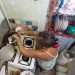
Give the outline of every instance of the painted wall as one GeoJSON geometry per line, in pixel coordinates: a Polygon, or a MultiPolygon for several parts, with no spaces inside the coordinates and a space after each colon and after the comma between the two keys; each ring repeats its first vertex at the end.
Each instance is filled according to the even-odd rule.
{"type": "Polygon", "coordinates": [[[0,9],[0,25],[2,21],[3,21],[4,17],[0,9]]]}
{"type": "Polygon", "coordinates": [[[49,0],[1,0],[1,1],[4,5],[5,11],[6,11],[9,18],[21,19],[30,20],[34,21],[38,26],[40,31],[44,30],[44,28],[46,23],[47,9],[48,11],[49,0]]]}

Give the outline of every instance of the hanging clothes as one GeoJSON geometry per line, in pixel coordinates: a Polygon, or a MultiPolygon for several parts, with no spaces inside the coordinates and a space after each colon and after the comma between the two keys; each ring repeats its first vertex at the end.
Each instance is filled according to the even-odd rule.
{"type": "Polygon", "coordinates": [[[53,25],[52,24],[52,17],[54,14],[54,10],[56,6],[57,2],[57,0],[50,0],[48,9],[47,18],[46,29],[44,29],[48,31],[51,30],[53,25]]]}
{"type": "Polygon", "coordinates": [[[75,0],[64,0],[62,7],[60,8],[58,12],[61,14],[66,15],[72,16],[75,15],[75,0]]]}

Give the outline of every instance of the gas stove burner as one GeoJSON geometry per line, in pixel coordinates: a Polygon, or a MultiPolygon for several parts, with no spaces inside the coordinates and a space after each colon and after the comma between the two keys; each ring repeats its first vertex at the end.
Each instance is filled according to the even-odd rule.
{"type": "Polygon", "coordinates": [[[33,59],[29,58],[26,57],[22,56],[21,56],[19,62],[21,65],[30,65],[31,64],[31,60],[33,59]]]}
{"type": "Polygon", "coordinates": [[[33,48],[34,42],[34,40],[30,37],[24,37],[23,43],[24,47],[31,48],[33,48]]]}
{"type": "Polygon", "coordinates": [[[22,57],[23,62],[24,61],[28,61],[29,60],[28,56],[27,58],[23,56],[22,57]]]}
{"type": "Polygon", "coordinates": [[[32,36],[22,36],[23,46],[27,48],[35,48],[36,41],[35,40],[32,36]]]}

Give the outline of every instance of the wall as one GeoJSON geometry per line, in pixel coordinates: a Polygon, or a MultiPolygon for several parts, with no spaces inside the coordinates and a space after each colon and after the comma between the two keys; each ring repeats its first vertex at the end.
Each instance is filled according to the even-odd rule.
{"type": "Polygon", "coordinates": [[[10,18],[21,19],[29,20],[29,19],[36,22],[38,24],[39,28],[39,30],[43,30],[45,26],[46,22],[47,11],[49,2],[49,0],[1,0],[4,5],[5,11],[7,12],[7,16],[10,18]]]}
{"type": "Polygon", "coordinates": [[[2,13],[0,9],[0,25],[1,23],[4,18],[3,14],[2,13]]]}

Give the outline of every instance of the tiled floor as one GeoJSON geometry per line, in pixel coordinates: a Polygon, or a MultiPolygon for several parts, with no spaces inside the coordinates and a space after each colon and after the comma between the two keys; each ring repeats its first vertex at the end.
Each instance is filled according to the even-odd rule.
{"type": "MultiPolygon", "coordinates": [[[[68,74],[66,75],[75,75],[75,58],[74,61],[70,62],[68,67],[69,69],[68,74]]],[[[37,70],[36,75],[56,75],[54,70],[54,73],[50,72],[52,71],[48,72],[50,71],[46,72],[39,72],[39,70],[37,70]]]]}
{"type": "Polygon", "coordinates": [[[43,71],[39,72],[39,70],[37,70],[35,75],[55,75],[55,70],[51,71],[43,71]]]}
{"type": "MultiPolygon", "coordinates": [[[[73,61],[69,64],[69,70],[67,75],[75,75],[75,60],[73,61]]],[[[37,69],[36,75],[56,75],[55,72],[53,74],[50,70],[50,72],[39,72],[37,69]]]]}
{"type": "MultiPolygon", "coordinates": [[[[68,75],[75,75],[75,59],[74,57],[74,61],[72,61],[69,65],[69,70],[68,75]]],[[[73,46],[72,50],[75,55],[75,46],[73,46]]]]}
{"type": "Polygon", "coordinates": [[[75,75],[75,60],[69,64],[69,71],[67,75],[75,75]]]}

